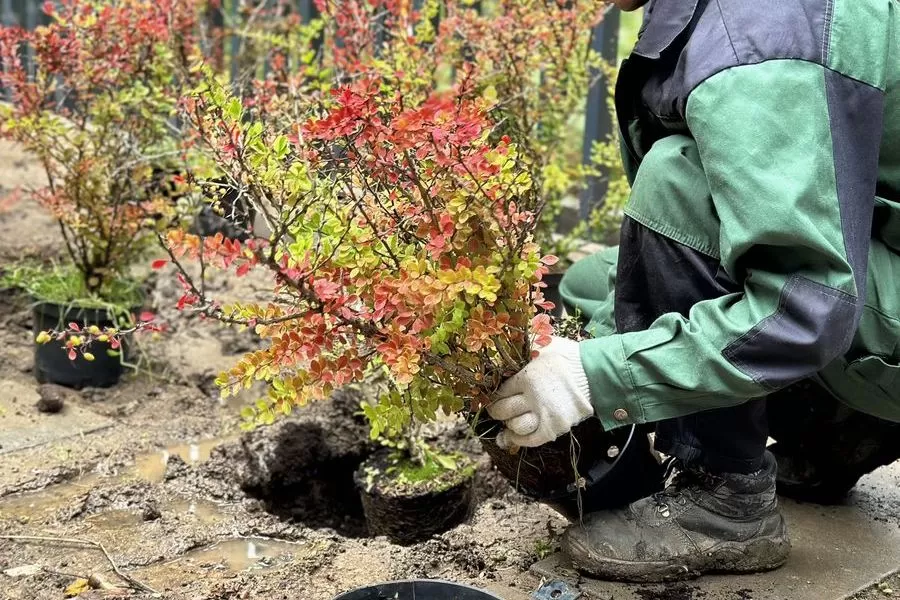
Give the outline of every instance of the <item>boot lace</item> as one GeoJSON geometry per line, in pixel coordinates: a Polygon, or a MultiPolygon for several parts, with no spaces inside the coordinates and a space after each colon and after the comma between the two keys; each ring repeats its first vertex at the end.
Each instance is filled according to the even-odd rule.
{"type": "Polygon", "coordinates": [[[686,504],[692,493],[699,489],[709,489],[717,485],[717,478],[701,468],[686,466],[682,460],[676,457],[666,458],[664,477],[666,484],[665,489],[652,495],[658,513],[666,518],[670,515],[670,507],[672,503],[682,506],[686,504]]]}

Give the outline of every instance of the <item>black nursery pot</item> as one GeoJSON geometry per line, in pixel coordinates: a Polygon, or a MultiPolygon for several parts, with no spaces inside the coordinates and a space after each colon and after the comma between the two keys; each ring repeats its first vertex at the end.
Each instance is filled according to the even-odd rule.
{"type": "MultiPolygon", "coordinates": [[[[95,357],[95,361],[86,361],[80,352],[74,360],[68,359],[68,352],[61,342],[52,340],[44,344],[36,344],[34,372],[38,383],[51,383],[78,389],[85,387],[110,387],[118,382],[124,370],[120,356],[108,356],[107,351],[111,349],[108,343],[92,342],[90,351],[95,357]]],[[[46,330],[58,328],[72,322],[82,325],[95,325],[101,328],[115,326],[106,309],[91,309],[63,306],[53,303],[41,302],[34,305],[32,309],[32,319],[34,335],[46,330]]],[[[124,354],[124,346],[117,350],[124,354]]]]}
{"type": "Polygon", "coordinates": [[[580,515],[603,509],[618,508],[661,489],[663,476],[662,467],[652,453],[646,430],[637,426],[625,427],[606,432],[597,418],[586,420],[555,441],[536,448],[520,448],[515,454],[500,448],[494,441],[503,424],[485,417],[475,422],[475,430],[495,467],[520,493],[549,505],[571,520],[577,520],[580,515]],[[573,465],[573,451],[576,458],[577,476],[573,465]]]}
{"type": "Polygon", "coordinates": [[[418,491],[399,490],[390,485],[390,475],[384,474],[389,464],[387,452],[378,452],[361,465],[354,475],[354,480],[359,491],[369,532],[373,536],[385,536],[394,543],[406,545],[422,541],[456,526],[468,517],[472,505],[474,473],[465,476],[447,487],[433,491],[426,490],[418,491]],[[378,472],[368,489],[367,467],[374,467],[378,472]]]}
{"type": "Polygon", "coordinates": [[[337,596],[334,600],[496,600],[503,600],[494,595],[468,586],[448,582],[433,580],[411,580],[376,584],[354,590],[337,596]]]}

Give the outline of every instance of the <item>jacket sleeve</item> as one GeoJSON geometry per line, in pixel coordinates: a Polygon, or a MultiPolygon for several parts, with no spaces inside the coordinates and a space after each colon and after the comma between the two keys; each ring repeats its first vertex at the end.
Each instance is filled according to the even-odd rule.
{"type": "Polygon", "coordinates": [[[635,422],[658,421],[709,409],[738,404],[808,377],[848,350],[863,307],[883,107],[883,92],[807,61],[777,60],[723,70],[698,86],[687,99],[686,121],[697,146],[720,225],[719,244],[722,268],[743,287],[742,292],[695,304],[687,318],[675,313],[664,314],[645,330],[585,341],[581,345],[582,361],[589,379],[595,411],[607,429],[635,422]]]}

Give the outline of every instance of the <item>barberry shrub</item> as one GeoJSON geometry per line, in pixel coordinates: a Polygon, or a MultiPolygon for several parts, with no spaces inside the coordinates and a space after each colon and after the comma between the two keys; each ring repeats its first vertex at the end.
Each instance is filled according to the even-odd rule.
{"type": "MultiPolygon", "coordinates": [[[[43,5],[51,23],[29,32],[16,27],[0,27],[0,87],[10,102],[0,104],[0,134],[19,143],[38,158],[47,174],[47,187],[28,191],[55,216],[69,259],[66,269],[74,273],[76,284],[61,292],[66,298],[39,298],[66,303],[134,305],[133,287],[120,285],[130,267],[155,241],[154,231],[166,225],[161,217],[169,208],[168,201],[151,193],[154,160],[181,152],[172,137],[171,123],[181,92],[178,66],[190,52],[195,18],[195,0],[65,0],[43,5]],[[31,49],[33,71],[26,60],[25,47],[31,49]]],[[[73,278],[53,272],[49,281],[73,278]]]]}
{"type": "Polygon", "coordinates": [[[176,229],[167,236],[168,249],[185,291],[178,305],[230,324],[251,328],[269,344],[245,356],[216,380],[226,396],[261,380],[269,384],[268,396],[244,412],[250,422],[271,422],[276,414],[327,396],[334,389],[381,373],[390,380],[389,390],[376,405],[365,407],[375,436],[401,432],[413,422],[433,420],[439,410],[449,413],[480,407],[507,376],[521,368],[552,331],[548,316],[537,314],[536,305],[544,305],[540,279],[555,258],[542,256],[533,238],[542,200],[533,175],[535,167],[508,136],[499,135],[490,115],[496,101],[473,89],[474,71],[463,71],[450,89],[419,96],[401,94],[375,70],[359,70],[352,82],[337,87],[328,95],[311,96],[290,135],[262,124],[229,89],[210,78],[184,101],[185,116],[214,161],[265,220],[271,235],[242,243],[219,236],[200,238],[176,229]],[[220,304],[186,268],[184,258],[199,260],[205,268],[229,269],[238,277],[257,270],[271,278],[269,301],[220,304]]]}

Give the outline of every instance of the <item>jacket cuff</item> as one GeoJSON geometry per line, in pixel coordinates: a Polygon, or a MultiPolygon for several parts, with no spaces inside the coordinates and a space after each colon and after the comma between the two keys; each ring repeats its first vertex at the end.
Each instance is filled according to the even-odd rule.
{"type": "Polygon", "coordinates": [[[620,427],[645,422],[640,396],[634,384],[630,366],[627,360],[621,335],[617,334],[583,341],[579,344],[583,370],[587,376],[591,400],[596,416],[607,431],[620,427]]]}

